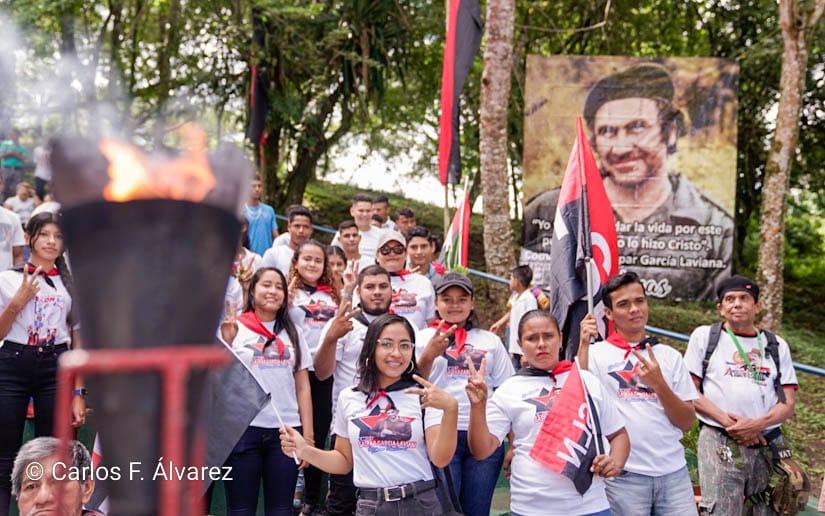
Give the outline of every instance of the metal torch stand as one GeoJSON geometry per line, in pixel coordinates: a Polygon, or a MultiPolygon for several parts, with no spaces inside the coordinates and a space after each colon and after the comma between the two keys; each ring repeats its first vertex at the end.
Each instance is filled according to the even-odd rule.
{"type": "MultiPolygon", "coordinates": [[[[134,372],[158,372],[162,378],[163,394],[161,428],[161,453],[165,462],[170,461],[176,465],[184,465],[186,461],[185,433],[186,429],[186,390],[189,373],[193,369],[227,364],[230,358],[223,347],[184,346],[141,349],[74,350],[62,354],[59,360],[55,415],[55,434],[65,444],[72,438],[71,417],[71,400],[76,378],[80,375],[89,375],[134,372]]],[[[179,516],[183,514],[181,506],[184,482],[188,482],[188,515],[202,516],[202,480],[172,479],[163,480],[159,488],[158,516],[179,516]]],[[[205,448],[205,438],[202,427],[197,428],[191,464],[200,470],[203,463],[205,448]]],[[[63,452],[68,455],[67,445],[63,452]]],[[[63,494],[61,489],[58,498],[63,494]]]]}

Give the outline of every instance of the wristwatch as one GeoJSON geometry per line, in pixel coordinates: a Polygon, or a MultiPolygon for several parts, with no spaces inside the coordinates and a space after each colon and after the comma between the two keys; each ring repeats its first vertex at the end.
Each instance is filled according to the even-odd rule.
{"type": "Polygon", "coordinates": [[[80,396],[84,397],[88,395],[88,390],[84,387],[85,388],[74,389],[72,392],[73,395],[80,396]]]}

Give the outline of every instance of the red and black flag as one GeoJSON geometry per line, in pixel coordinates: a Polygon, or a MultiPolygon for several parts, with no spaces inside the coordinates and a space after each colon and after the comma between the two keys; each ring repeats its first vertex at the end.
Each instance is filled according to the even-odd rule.
{"type": "MultiPolygon", "coordinates": [[[[268,94],[268,82],[265,72],[257,61],[251,68],[249,102],[250,100],[250,115],[247,136],[254,144],[262,144],[265,136],[265,123],[269,105],[268,94]]],[[[259,8],[253,8],[252,14],[253,30],[253,47],[259,50],[264,47],[265,37],[262,15],[259,8]]]]}
{"type": "Polygon", "coordinates": [[[603,453],[601,446],[601,431],[598,413],[581,377],[577,362],[570,372],[561,390],[548,410],[542,424],[541,429],[529,454],[531,458],[543,466],[570,479],[579,493],[584,494],[592,484],[593,474],[590,470],[592,462],[598,454],[603,453]]]}
{"type": "Polygon", "coordinates": [[[618,248],[614,217],[591,147],[582,127],[581,117],[577,117],[577,137],[567,166],[558,201],[551,244],[551,264],[550,271],[551,311],[561,326],[565,341],[564,346],[566,358],[571,361],[578,351],[579,326],[588,309],[587,300],[588,295],[586,265],[590,264],[593,285],[589,289],[593,296],[594,310],[597,320],[602,321],[601,286],[612,276],[618,273],[618,248]]]}
{"type": "Polygon", "coordinates": [[[461,174],[460,141],[460,124],[459,120],[460,94],[474,59],[480,47],[482,28],[479,4],[479,0],[449,0],[448,17],[442,76],[439,146],[439,176],[442,184],[459,184],[461,174]]]}

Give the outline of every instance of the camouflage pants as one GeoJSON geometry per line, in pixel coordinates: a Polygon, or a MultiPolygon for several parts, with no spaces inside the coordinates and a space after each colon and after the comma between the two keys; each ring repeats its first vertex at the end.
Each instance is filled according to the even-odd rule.
{"type": "MultiPolygon", "coordinates": [[[[702,495],[701,514],[712,514],[718,516],[739,516],[743,514],[745,498],[764,490],[767,486],[771,472],[771,468],[759,448],[751,448],[740,446],[720,432],[706,425],[702,425],[698,441],[698,468],[702,495]],[[732,452],[727,455],[725,446],[732,452]]],[[[776,514],[773,510],[761,503],[753,507],[749,514],[755,516],[771,516],[776,514]]]]}

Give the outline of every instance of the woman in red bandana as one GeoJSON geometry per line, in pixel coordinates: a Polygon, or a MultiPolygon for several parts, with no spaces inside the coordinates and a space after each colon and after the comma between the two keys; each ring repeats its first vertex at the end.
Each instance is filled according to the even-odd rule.
{"type": "Polygon", "coordinates": [[[511,466],[511,514],[517,516],[573,516],[577,515],[610,516],[610,511],[603,478],[619,476],[629,453],[629,439],[621,416],[608,393],[602,391],[599,380],[585,370],[575,376],[574,365],[567,361],[559,361],[561,337],[557,322],[549,312],[534,309],[523,316],[517,329],[520,348],[528,364],[495,391],[489,401],[485,362],[477,372],[474,367],[465,389],[471,405],[468,441],[474,456],[482,460],[497,450],[507,433],[512,433],[512,441],[515,451],[511,466]],[[555,404],[564,407],[558,395],[569,386],[571,381],[580,389],[585,384],[597,411],[599,424],[590,424],[590,416],[582,416],[584,405],[576,401],[576,414],[587,419],[586,424],[578,420],[566,427],[579,432],[579,442],[574,441],[562,451],[575,454],[576,458],[564,466],[565,476],[543,465],[532,456],[533,448],[547,418],[559,427],[563,418],[552,413],[555,404]],[[611,444],[609,454],[604,453],[604,444],[594,446],[593,455],[578,453],[589,448],[595,442],[601,443],[603,434],[611,444]],[[601,433],[581,430],[585,424],[588,429],[599,428],[601,433]],[[589,468],[585,463],[586,457],[593,457],[589,468]]]}
{"type": "Polygon", "coordinates": [[[358,489],[356,516],[384,514],[404,515],[443,514],[435,488],[435,483],[430,462],[439,467],[445,466],[453,455],[456,443],[457,402],[454,398],[418,375],[415,365],[415,335],[410,323],[398,315],[384,314],[375,319],[368,328],[358,362],[359,385],[342,390],[337,404],[333,430],[336,437],[334,450],[326,451],[311,447],[295,429],[288,428],[280,433],[284,454],[292,453],[325,471],[337,474],[345,474],[352,470],[354,484],[358,489]]]}
{"type": "Polygon", "coordinates": [[[417,342],[427,344],[421,348],[418,364],[422,371],[429,376],[430,381],[442,388],[457,399],[459,404],[457,451],[448,467],[464,513],[470,516],[489,514],[492,497],[504,457],[503,445],[498,447],[489,457],[480,461],[473,457],[467,445],[467,434],[470,412],[470,404],[465,392],[465,388],[472,363],[476,370],[484,359],[487,364],[487,382],[491,391],[513,375],[514,371],[508,353],[499,337],[490,332],[477,327],[472,323],[474,306],[473,285],[467,276],[456,272],[450,272],[443,275],[435,286],[436,297],[435,304],[439,320],[435,321],[430,328],[419,331],[416,336],[417,342]]]}
{"type": "MultiPolygon", "coordinates": [[[[0,350],[0,515],[9,508],[11,483],[10,478],[14,458],[22,443],[24,426],[29,399],[34,398],[36,436],[52,436],[58,357],[73,343],[74,347],[80,347],[77,332],[71,325],[70,316],[72,307],[71,278],[63,256],[63,238],[55,213],[45,212],[29,218],[27,233],[32,254],[30,262],[0,273],[0,336],[3,340],[0,350]]],[[[85,420],[84,390],[78,380],[72,401],[72,425],[78,428],[85,420]]]]}
{"type": "MultiPolygon", "coordinates": [[[[313,358],[320,345],[320,335],[327,321],[335,317],[341,300],[340,287],[330,264],[324,245],[314,240],[307,240],[297,247],[292,258],[289,273],[290,283],[289,287],[290,317],[305,337],[311,358],[313,358]]],[[[308,375],[313,404],[313,434],[318,440],[320,447],[324,446],[331,422],[333,377],[321,381],[316,377],[314,369],[310,364],[308,375]]],[[[324,490],[322,472],[316,468],[310,467],[304,471],[305,482],[304,489],[304,512],[311,514],[321,503],[320,494],[324,490]]]]}
{"type": "Polygon", "coordinates": [[[226,465],[232,467],[232,481],[225,483],[227,507],[227,515],[255,516],[259,491],[263,480],[265,516],[289,516],[292,512],[292,501],[299,468],[291,456],[284,455],[279,446],[278,431],[284,424],[305,432],[306,438],[312,441],[312,404],[307,369],[311,363],[310,354],[301,332],[288,316],[287,285],[283,274],[275,268],[261,268],[252,277],[249,288],[246,309],[236,320],[233,311],[228,309],[220,328],[221,338],[246,365],[263,389],[271,395],[271,403],[266,405],[253,420],[227,459],[226,465]]]}

